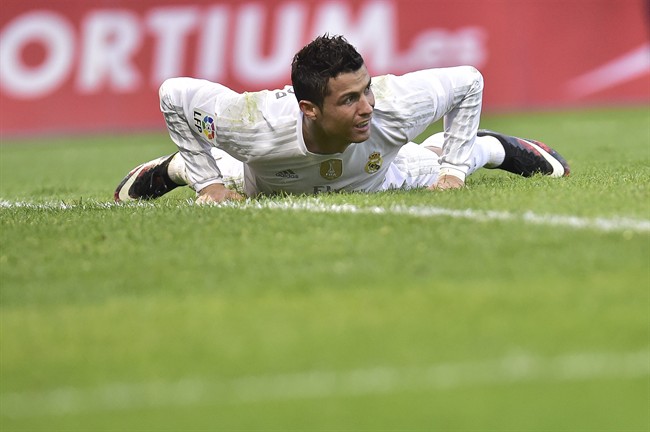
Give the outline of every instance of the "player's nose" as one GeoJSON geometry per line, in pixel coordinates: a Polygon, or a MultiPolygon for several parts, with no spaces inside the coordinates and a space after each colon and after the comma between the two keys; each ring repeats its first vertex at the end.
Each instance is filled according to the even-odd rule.
{"type": "Polygon", "coordinates": [[[374,110],[374,106],[375,102],[374,97],[371,93],[370,95],[362,95],[360,102],[360,106],[359,113],[362,115],[371,115],[374,110]]]}

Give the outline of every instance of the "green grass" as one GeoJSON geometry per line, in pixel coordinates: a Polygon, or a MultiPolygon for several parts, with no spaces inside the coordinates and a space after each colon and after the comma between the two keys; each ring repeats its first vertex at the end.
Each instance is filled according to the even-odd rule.
{"type": "Polygon", "coordinates": [[[425,191],[319,196],[318,204],[385,208],[384,214],[284,211],[271,206],[315,203],[308,197],[263,199],[259,209],[250,204],[222,208],[192,206],[190,190],[179,189],[149,205],[108,205],[115,185],[135,164],[174,151],[164,133],[3,142],[0,150],[0,258],[0,430],[151,431],[155,430],[304,431],[346,430],[533,431],[646,431],[650,429],[650,236],[646,227],[650,218],[650,110],[641,108],[488,116],[482,126],[546,141],[567,157],[573,174],[567,179],[522,178],[494,170],[475,173],[464,190],[435,193],[425,191]],[[611,229],[526,222],[528,213],[548,219],[552,216],[574,217],[583,222],[631,220],[637,224],[611,229]],[[393,206],[471,210],[480,217],[417,216],[398,213],[393,206]],[[507,212],[509,220],[482,219],[490,211],[507,212]]]}

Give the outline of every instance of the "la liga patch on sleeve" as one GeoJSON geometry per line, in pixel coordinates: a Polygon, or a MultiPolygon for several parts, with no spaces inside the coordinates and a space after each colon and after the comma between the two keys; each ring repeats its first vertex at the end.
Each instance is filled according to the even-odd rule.
{"type": "Polygon", "coordinates": [[[199,134],[203,135],[207,140],[216,145],[216,131],[215,118],[214,114],[211,114],[199,109],[194,109],[193,114],[193,122],[194,126],[199,134]]]}

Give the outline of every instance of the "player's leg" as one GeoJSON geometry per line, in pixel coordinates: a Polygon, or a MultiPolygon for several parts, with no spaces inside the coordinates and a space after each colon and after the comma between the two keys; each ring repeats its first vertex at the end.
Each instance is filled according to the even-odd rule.
{"type": "MultiPolygon", "coordinates": [[[[479,130],[475,142],[468,175],[482,167],[492,169],[496,168],[527,177],[537,174],[547,175],[553,177],[569,176],[570,167],[564,158],[556,151],[549,146],[539,141],[526,138],[521,138],[487,130],[479,130]]],[[[438,154],[442,154],[443,132],[431,136],[424,141],[422,145],[438,154]]]]}
{"type": "MultiPolygon", "coordinates": [[[[214,147],[209,149],[222,175],[223,183],[226,187],[241,194],[244,194],[244,174],[243,163],[237,160],[222,150],[214,147]]],[[[167,175],[175,184],[180,186],[189,185],[190,183],[186,168],[186,163],[179,153],[176,153],[171,160],[167,169],[167,175]]]]}
{"type": "MultiPolygon", "coordinates": [[[[468,176],[480,168],[501,169],[527,177],[531,176],[537,173],[554,177],[568,176],[570,171],[568,164],[556,151],[539,141],[514,137],[487,130],[480,130],[476,139],[469,161],[468,176]]],[[[396,158],[391,165],[387,174],[383,189],[427,187],[437,182],[440,165],[440,157],[443,153],[444,133],[441,132],[430,136],[420,145],[409,143],[402,147],[396,158]]]]}
{"type": "MultiPolygon", "coordinates": [[[[407,189],[431,186],[437,182],[440,168],[440,161],[443,151],[444,133],[440,132],[429,137],[421,144],[410,142],[401,147],[396,157],[389,167],[381,190],[396,189],[407,189]]],[[[479,157],[471,158],[470,173],[485,164],[484,152],[477,150],[483,147],[475,143],[475,152],[479,157]]]]}
{"type": "Polygon", "coordinates": [[[121,202],[137,200],[145,200],[157,198],[181,185],[171,179],[168,172],[168,168],[172,160],[178,156],[178,151],[176,153],[151,160],[136,167],[127,174],[117,187],[114,193],[114,201],[121,202]]]}
{"type": "Polygon", "coordinates": [[[537,174],[547,175],[553,177],[562,177],[569,176],[570,172],[570,167],[566,160],[556,151],[542,142],[530,139],[506,135],[501,133],[488,130],[479,130],[477,134],[477,142],[486,143],[490,142],[500,144],[503,149],[503,160],[496,164],[486,166],[486,168],[496,168],[527,177],[537,174]]]}
{"type": "MultiPolygon", "coordinates": [[[[409,143],[402,147],[389,169],[384,185],[384,189],[399,188],[407,188],[428,187],[436,183],[440,172],[440,160],[443,153],[444,134],[443,132],[432,135],[424,140],[422,144],[409,143]]],[[[477,137],[471,154],[467,161],[468,167],[467,176],[485,166],[497,166],[503,159],[503,148],[498,140],[493,140],[477,137]]]]}
{"type": "Polygon", "coordinates": [[[429,186],[437,181],[440,165],[439,161],[440,157],[436,152],[436,148],[427,148],[421,145],[414,143],[408,143],[401,147],[396,157],[391,163],[389,167],[383,184],[380,190],[399,189],[409,189],[429,186]]]}
{"type": "MultiPolygon", "coordinates": [[[[474,146],[468,162],[469,168],[468,175],[483,167],[490,168],[495,168],[503,162],[504,154],[504,148],[498,140],[490,137],[476,137],[474,146]]],[[[421,145],[442,157],[444,140],[444,133],[440,132],[432,135],[425,139],[421,145]]]]}
{"type": "MultiPolygon", "coordinates": [[[[157,198],[180,186],[185,186],[189,184],[185,163],[179,152],[170,155],[164,156],[142,164],[130,171],[118,186],[114,194],[115,201],[120,202],[136,200],[145,200],[157,198]]],[[[240,194],[244,194],[244,176],[243,163],[235,159],[220,149],[214,148],[210,151],[222,174],[224,185],[240,194]]]]}

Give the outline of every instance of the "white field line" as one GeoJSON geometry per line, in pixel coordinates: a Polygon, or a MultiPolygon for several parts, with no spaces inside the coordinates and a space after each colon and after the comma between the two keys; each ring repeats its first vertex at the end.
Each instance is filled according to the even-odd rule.
{"type": "Polygon", "coordinates": [[[557,226],[578,229],[590,229],[600,231],[617,231],[650,232],[650,220],[635,219],[622,217],[608,218],[601,217],[589,218],[561,215],[541,215],[528,211],[521,214],[503,211],[466,209],[462,210],[431,206],[407,206],[395,205],[387,207],[374,206],[364,207],[345,204],[341,205],[327,204],[315,201],[275,202],[250,202],[247,207],[284,210],[307,211],[322,213],[337,213],[402,215],[426,218],[447,217],[454,219],[464,219],[479,222],[504,221],[520,222],[537,225],[557,226]]]}
{"type": "Polygon", "coordinates": [[[195,377],[172,381],[161,381],[137,383],[114,383],[92,388],[66,388],[37,392],[5,393],[0,396],[0,415],[7,417],[18,418],[65,415],[141,409],[210,405],[230,405],[311,399],[395,394],[400,392],[431,391],[435,392],[481,386],[505,386],[523,383],[556,383],[601,380],[623,380],[646,379],[650,374],[650,349],[646,348],[638,352],[616,353],[577,353],[548,358],[527,354],[518,354],[488,361],[439,364],[422,367],[401,368],[397,367],[378,367],[344,371],[313,371],[296,373],[223,379],[208,377],[195,377]]]}
{"type": "MultiPolygon", "coordinates": [[[[591,218],[567,215],[539,214],[530,211],[519,213],[504,211],[467,209],[463,210],[432,206],[415,206],[393,205],[384,207],[380,206],[360,206],[348,204],[326,204],[316,198],[311,199],[288,199],[281,201],[253,200],[249,199],[242,202],[231,202],[215,205],[217,207],[235,208],[244,210],[261,209],[292,211],[303,211],[321,213],[366,214],[387,215],[400,215],[425,218],[442,218],[463,219],[478,222],[502,221],[544,226],[553,226],[579,230],[584,229],[605,232],[620,232],[641,233],[650,232],[650,220],[625,217],[595,217],[591,218]]],[[[144,202],[124,204],[118,204],[110,202],[93,202],[80,204],[52,203],[45,203],[13,202],[5,200],[0,200],[0,208],[28,208],[44,210],[66,210],[78,208],[110,208],[122,206],[154,206],[154,202],[144,202]]],[[[193,201],[187,201],[187,205],[193,205],[193,201]]]]}

